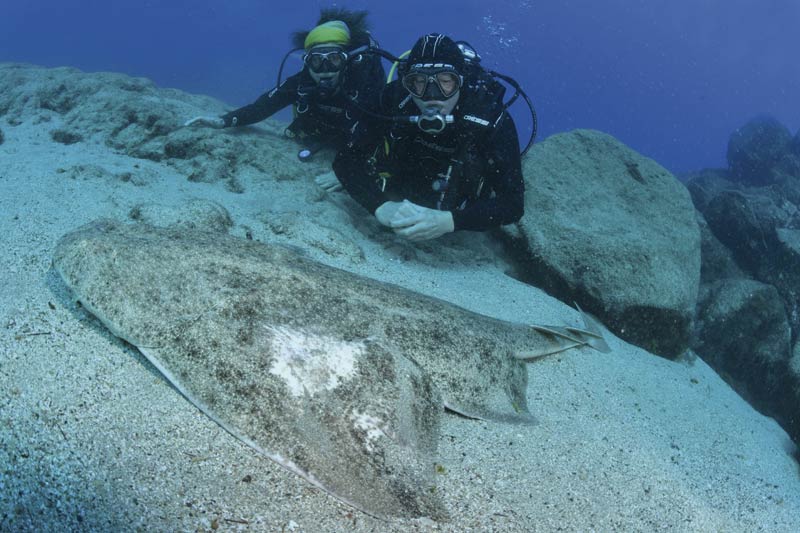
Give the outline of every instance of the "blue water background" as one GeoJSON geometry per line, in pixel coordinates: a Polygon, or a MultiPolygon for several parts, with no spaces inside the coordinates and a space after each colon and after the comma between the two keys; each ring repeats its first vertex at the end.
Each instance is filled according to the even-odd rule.
{"type": "MultiPolygon", "coordinates": [[[[541,137],[575,128],[595,128],[611,134],[676,173],[724,165],[728,135],[756,114],[770,113],[796,132],[800,124],[800,0],[544,0],[440,1],[406,0],[395,2],[346,2],[337,5],[370,10],[374,33],[384,47],[398,54],[410,47],[419,35],[436,30],[471,42],[484,57],[484,64],[519,79],[537,106],[541,137]]],[[[159,1],[111,0],[4,0],[0,22],[0,60],[55,66],[67,65],[90,71],[116,71],[150,78],[160,85],[215,96],[235,107],[252,101],[274,84],[281,57],[289,48],[289,32],[312,26],[325,2],[169,0],[159,1]]],[[[531,126],[524,103],[512,108],[524,141],[531,126]]],[[[287,73],[301,67],[298,58],[289,59],[287,73]]]]}

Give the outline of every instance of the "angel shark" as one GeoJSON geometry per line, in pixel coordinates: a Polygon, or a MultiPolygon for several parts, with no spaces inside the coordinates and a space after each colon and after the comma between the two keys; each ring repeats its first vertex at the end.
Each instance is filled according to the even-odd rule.
{"type": "Polygon", "coordinates": [[[466,416],[515,423],[533,423],[526,400],[526,360],[584,345],[607,350],[598,330],[520,325],[496,320],[424,295],[321,264],[288,248],[194,230],[162,228],[100,220],[69,233],[58,242],[53,264],[76,298],[114,334],[137,347],[178,391],[236,438],[349,505],[377,517],[447,517],[446,507],[431,487],[442,406],[466,416]]]}

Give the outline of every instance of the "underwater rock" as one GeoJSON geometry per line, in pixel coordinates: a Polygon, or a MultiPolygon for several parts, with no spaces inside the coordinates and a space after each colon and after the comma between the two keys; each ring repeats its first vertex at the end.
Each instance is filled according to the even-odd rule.
{"type": "MultiPolygon", "coordinates": [[[[766,414],[775,417],[796,443],[800,441],[800,376],[793,370],[799,363],[763,362],[785,350],[788,339],[800,329],[800,248],[800,211],[792,200],[797,199],[796,186],[789,180],[763,187],[746,187],[738,184],[714,188],[719,182],[712,179],[704,191],[713,191],[706,200],[705,213],[709,220],[706,225],[702,214],[698,213],[703,243],[701,298],[697,308],[693,348],[760,410],[766,414]],[[744,301],[752,297],[751,303],[742,303],[732,317],[714,318],[726,302],[744,301]]],[[[697,204],[699,187],[688,184],[697,204]]],[[[705,187],[710,181],[702,180],[705,187]]]]}
{"type": "Polygon", "coordinates": [[[80,142],[84,140],[82,135],[72,132],[60,129],[51,132],[51,138],[56,142],[61,144],[68,145],[74,144],[80,142]]]}
{"type": "Polygon", "coordinates": [[[2,129],[0,129],[0,145],[2,145],[4,143],[5,139],[5,137],[2,129]]]}
{"type": "Polygon", "coordinates": [[[796,157],[800,158],[800,130],[799,130],[792,139],[789,148],[789,152],[796,157]]]}
{"type": "Polygon", "coordinates": [[[770,187],[740,191],[728,190],[722,192],[710,203],[704,214],[711,231],[732,253],[738,265],[756,280],[775,286],[790,313],[789,318],[793,331],[797,332],[800,327],[800,316],[795,312],[800,304],[800,251],[797,246],[797,232],[800,228],[800,208],[775,194],[770,187]]]}
{"type": "MultiPolygon", "coordinates": [[[[308,212],[292,212],[276,213],[267,211],[260,217],[265,228],[272,234],[269,241],[292,246],[299,245],[306,249],[315,249],[331,257],[345,257],[353,264],[365,262],[365,254],[361,246],[352,235],[341,229],[342,225],[331,223],[340,221],[324,221],[309,219],[308,212]]],[[[350,221],[343,220],[344,225],[350,221]]]]}
{"type": "Polygon", "coordinates": [[[654,353],[672,358],[681,354],[688,346],[700,277],[700,236],[692,203],[686,188],[661,166],[628,148],[610,136],[596,131],[577,130],[570,133],[555,135],[534,146],[524,162],[526,186],[524,217],[515,227],[503,230],[517,249],[523,249],[518,258],[526,280],[567,302],[577,301],[582,307],[595,314],[619,336],[654,353]]]}
{"type": "Polygon", "coordinates": [[[705,212],[710,201],[714,198],[722,191],[730,189],[736,190],[740,188],[740,184],[730,181],[728,171],[723,169],[704,169],[704,170],[686,175],[686,179],[685,184],[690,193],[694,206],[701,212],[705,212]]]}
{"type": "Polygon", "coordinates": [[[57,142],[69,144],[80,141],[102,144],[129,156],[168,164],[195,182],[218,182],[233,192],[241,192],[243,188],[241,174],[246,173],[270,176],[285,175],[285,169],[296,164],[296,145],[282,136],[282,127],[269,121],[259,124],[258,128],[230,128],[222,131],[199,128],[183,128],[182,124],[193,116],[225,113],[226,108],[222,103],[209,97],[189,94],[171,89],[157,88],[151,81],[115,73],[85,73],[73,68],[51,69],[27,65],[1,64],[0,69],[0,114],[6,114],[8,123],[51,122],[57,124],[52,138],[57,142]]]}
{"type": "Polygon", "coordinates": [[[744,190],[727,189],[719,193],[711,200],[703,213],[710,229],[719,240],[732,251],[739,265],[755,276],[775,251],[774,228],[779,225],[788,217],[769,195],[763,192],[748,192],[744,190]]]}
{"type": "Polygon", "coordinates": [[[132,170],[113,171],[100,165],[89,163],[70,166],[66,168],[61,167],[56,170],[56,173],[63,175],[68,179],[86,181],[93,180],[100,180],[108,182],[114,182],[142,187],[152,183],[157,177],[154,171],[147,169],[135,168],[132,170]]]}
{"type": "Polygon", "coordinates": [[[771,117],[758,117],[748,122],[732,134],[729,139],[727,153],[727,159],[732,179],[751,186],[761,186],[771,184],[778,180],[779,174],[779,165],[790,149],[791,135],[788,129],[777,120],[771,117]]]}
{"type": "Polygon", "coordinates": [[[697,219],[701,234],[701,284],[705,284],[724,279],[740,279],[748,277],[736,263],[732,253],[729,249],[720,242],[710,229],[702,213],[697,212],[697,219]]]}
{"type": "Polygon", "coordinates": [[[702,287],[696,322],[696,341],[693,349],[748,401],[761,412],[776,419],[796,444],[800,442],[800,341],[796,342],[792,352],[790,322],[781,299],[775,287],[751,280],[738,279],[719,281],[702,287]]]}
{"type": "MultiPolygon", "coordinates": [[[[787,374],[787,392],[775,391],[774,398],[778,403],[776,409],[780,414],[780,422],[795,443],[800,447],[800,338],[798,338],[794,345],[793,354],[789,364],[789,370],[787,374]]],[[[800,448],[797,451],[797,457],[800,461],[800,448]]]]}
{"type": "Polygon", "coordinates": [[[777,385],[784,375],[790,355],[791,331],[783,303],[775,287],[752,280],[721,280],[705,287],[698,302],[697,341],[693,349],[721,374],[727,377],[746,397],[755,399],[762,405],[768,405],[777,385]]]}
{"type": "Polygon", "coordinates": [[[194,199],[177,206],[169,206],[156,203],[145,203],[134,206],[129,213],[129,219],[158,227],[169,227],[191,229],[197,229],[209,232],[227,233],[233,226],[233,221],[227,209],[223,206],[213,201],[201,199],[194,199]]]}
{"type": "Polygon", "coordinates": [[[792,355],[789,364],[789,370],[792,376],[797,380],[800,386],[800,339],[799,337],[795,343],[793,350],[792,355]]]}

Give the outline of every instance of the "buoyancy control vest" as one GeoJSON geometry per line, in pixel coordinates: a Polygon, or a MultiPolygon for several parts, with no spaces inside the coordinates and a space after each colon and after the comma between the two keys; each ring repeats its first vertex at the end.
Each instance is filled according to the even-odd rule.
{"type": "MultiPolygon", "coordinates": [[[[503,104],[504,87],[479,67],[465,76],[458,103],[452,113],[455,121],[439,134],[427,134],[409,122],[397,121],[393,122],[386,137],[383,150],[378,150],[374,159],[374,169],[386,187],[394,188],[406,196],[425,196],[427,206],[447,210],[459,209],[488,191],[483,190],[485,179],[494,169],[494,162],[489,152],[495,130],[506,114],[503,104]]],[[[398,82],[392,82],[384,94],[392,104],[385,110],[396,116],[410,116],[419,112],[414,102],[398,82]]]]}

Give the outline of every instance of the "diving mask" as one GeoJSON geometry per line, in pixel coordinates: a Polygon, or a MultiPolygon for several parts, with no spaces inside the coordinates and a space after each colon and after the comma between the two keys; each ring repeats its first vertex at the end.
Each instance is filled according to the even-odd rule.
{"type": "Polygon", "coordinates": [[[313,50],[307,53],[303,56],[303,60],[310,70],[317,73],[332,73],[339,72],[345,67],[348,57],[347,53],[340,49],[335,47],[331,47],[323,49],[313,50]]]}
{"type": "Polygon", "coordinates": [[[453,70],[440,70],[432,71],[424,69],[410,72],[402,77],[402,83],[405,89],[413,96],[425,101],[430,101],[434,100],[439,101],[448,99],[458,92],[463,82],[463,77],[453,70]]]}

